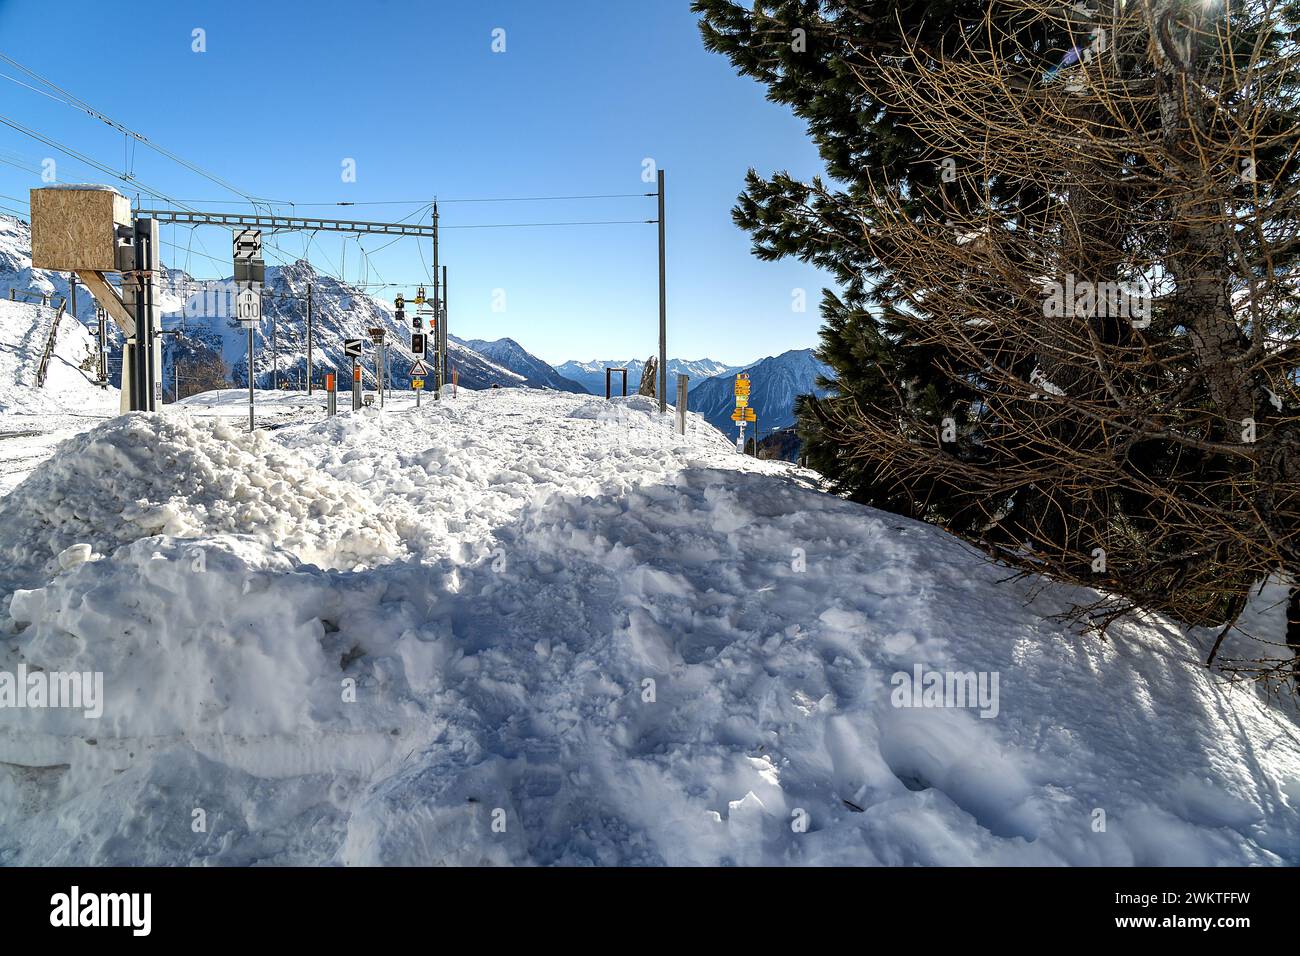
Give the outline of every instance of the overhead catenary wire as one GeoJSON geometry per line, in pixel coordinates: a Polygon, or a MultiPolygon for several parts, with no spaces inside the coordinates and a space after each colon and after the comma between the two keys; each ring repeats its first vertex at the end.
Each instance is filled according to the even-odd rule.
{"type": "MultiPolygon", "coordinates": [[[[121,132],[129,139],[128,146],[140,143],[208,180],[241,196],[251,203],[267,203],[271,201],[250,194],[217,175],[169,150],[128,126],[108,116],[74,94],[4,53],[0,51],[0,60],[7,63],[60,95],[54,97],[121,132]]],[[[132,163],[130,156],[124,156],[128,178],[132,163]]],[[[3,78],[29,86],[1,73],[3,78]]]]}
{"type": "Polygon", "coordinates": [[[185,208],[184,204],[128,175],[126,170],[120,173],[57,140],[1,114],[0,123],[49,146],[117,180],[130,185],[137,189],[171,204],[185,208]]]}
{"type": "MultiPolygon", "coordinates": [[[[438,203],[492,203],[594,200],[624,198],[642,198],[656,196],[655,191],[645,193],[622,193],[542,196],[466,198],[438,199],[438,203]]],[[[301,207],[364,206],[379,205],[418,205],[425,207],[433,205],[427,200],[421,198],[411,200],[374,200],[311,202],[273,201],[270,205],[287,205],[301,207]]],[[[185,202],[201,205],[219,204],[226,201],[218,199],[186,199],[185,202]]]]}

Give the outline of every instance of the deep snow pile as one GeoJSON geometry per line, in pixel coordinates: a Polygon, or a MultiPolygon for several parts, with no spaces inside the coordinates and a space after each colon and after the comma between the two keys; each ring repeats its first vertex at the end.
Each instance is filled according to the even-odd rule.
{"type": "MultiPolygon", "coordinates": [[[[182,415],[149,415],[137,413],[118,417],[66,441],[0,504],[0,581],[24,583],[41,581],[60,566],[60,554],[80,544],[101,555],[140,538],[158,534],[184,538],[219,532],[248,534],[275,548],[322,566],[351,568],[357,564],[396,557],[402,552],[394,519],[378,512],[369,497],[321,472],[259,431],[249,435],[223,423],[197,421],[182,415]]],[[[61,563],[84,559],[84,555],[68,555],[61,563]]]]}
{"type": "MultiPolygon", "coordinates": [[[[13,634],[0,645],[0,673],[24,665],[104,674],[104,713],[0,709],[0,862],[17,863],[1179,864],[1300,863],[1300,742],[1293,708],[1215,681],[1193,663],[1210,637],[1158,622],[1122,622],[1107,642],[1074,634],[1049,618],[1077,594],[1059,586],[1031,592],[939,530],[818,493],[807,472],[736,456],[723,436],[695,418],[684,440],[638,398],[615,404],[528,390],[497,390],[406,411],[346,415],[240,446],[227,467],[206,466],[215,437],[185,422],[175,425],[177,467],[264,473],[280,455],[311,463],[302,482],[328,479],[356,494],[355,509],[406,510],[393,560],[354,571],[308,566],[272,543],[281,534],[213,521],[217,487],[173,499],[166,523],[105,558],[80,561],[12,601],[13,634]],[[1000,695],[989,708],[897,706],[897,676],[925,672],[996,674],[1000,695]]],[[[295,524],[299,550],[329,529],[295,524]]],[[[68,471],[79,449],[66,445],[49,464],[68,471]]]]}

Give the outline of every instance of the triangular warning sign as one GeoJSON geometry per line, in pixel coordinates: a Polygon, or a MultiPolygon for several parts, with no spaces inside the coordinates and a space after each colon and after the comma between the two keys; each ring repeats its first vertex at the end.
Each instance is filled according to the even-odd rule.
{"type": "Polygon", "coordinates": [[[417,360],[411,367],[410,373],[411,377],[421,377],[427,375],[429,370],[423,361],[417,360]]]}

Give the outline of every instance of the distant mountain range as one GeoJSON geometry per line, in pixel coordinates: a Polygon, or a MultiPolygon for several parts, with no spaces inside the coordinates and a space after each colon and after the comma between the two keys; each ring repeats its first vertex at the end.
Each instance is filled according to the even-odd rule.
{"type": "MultiPolygon", "coordinates": [[[[579,384],[589,393],[603,397],[605,388],[605,368],[610,367],[626,367],[628,371],[628,393],[635,393],[639,386],[644,369],[644,360],[631,359],[627,360],[596,360],[585,362],[572,360],[555,367],[556,371],[565,378],[579,384]]],[[[668,362],[669,396],[670,401],[675,400],[676,378],[677,374],[687,374],[691,379],[691,386],[704,379],[736,370],[737,368],[711,359],[685,360],[669,358],[668,362]]],[[[611,373],[611,390],[615,395],[621,392],[621,373],[611,373]]]]}
{"type": "MultiPolygon", "coordinates": [[[[342,353],[345,338],[368,338],[367,329],[380,326],[387,331],[395,383],[405,379],[413,359],[409,352],[409,327],[395,319],[394,307],[347,283],[317,271],[308,261],[300,260],[290,265],[268,267],[263,302],[263,321],[255,331],[254,379],[258,387],[272,387],[276,380],[299,388],[306,380],[306,292],[311,285],[313,302],[313,370],[319,383],[328,370],[350,368],[350,360],[342,353]]],[[[184,334],[163,338],[163,387],[170,392],[175,380],[175,359],[180,355],[187,360],[219,357],[237,386],[248,382],[247,333],[234,317],[226,298],[227,282],[197,280],[181,269],[167,269],[159,284],[165,330],[181,329],[184,334]]],[[[548,365],[508,339],[481,345],[510,363],[509,367],[454,336],[449,336],[449,364],[458,374],[459,383],[471,388],[527,386],[581,392],[581,386],[563,379],[548,365]]],[[[70,294],[67,274],[31,268],[31,230],[25,221],[0,214],[0,297],[8,297],[10,290],[48,296],[52,306],[70,294]]],[[[110,377],[115,385],[120,381],[121,341],[115,325],[110,322],[110,377]]],[[[97,304],[83,286],[78,293],[77,318],[93,327],[97,304]]],[[[370,386],[372,365],[368,342],[364,366],[370,386]]]]}
{"type": "Polygon", "coordinates": [[[478,339],[461,340],[452,335],[451,338],[504,368],[523,376],[530,386],[574,393],[583,393],[587,391],[582,384],[565,377],[555,368],[528,352],[513,339],[504,338],[493,341],[478,339]]]}
{"type": "MultiPolygon", "coordinates": [[[[817,359],[812,349],[790,350],[777,356],[763,359],[740,370],[749,373],[751,383],[750,406],[756,411],[758,428],[764,436],[774,429],[789,427],[795,422],[794,408],[797,397],[804,394],[823,396],[828,393],[816,385],[818,375],[831,375],[829,366],[817,359]]],[[[707,379],[691,389],[688,395],[689,408],[702,414],[706,420],[733,438],[738,431],[730,416],[735,407],[734,376],[729,374],[707,379]]]]}
{"type": "MultiPolygon", "coordinates": [[[[403,386],[412,363],[408,326],[396,320],[393,306],[300,260],[287,266],[268,266],[263,301],[263,321],[255,331],[254,379],[259,388],[273,387],[275,382],[301,388],[306,379],[306,293],[310,285],[313,299],[313,369],[319,383],[327,370],[350,368],[343,341],[350,338],[367,338],[369,328],[380,327],[387,331],[394,383],[403,386]]],[[[219,356],[236,386],[248,383],[247,335],[227,302],[228,281],[197,280],[183,270],[171,268],[161,277],[160,294],[165,329],[184,333],[164,336],[163,388],[169,393],[174,386],[176,359],[201,362],[219,356]]],[[[522,386],[604,396],[605,367],[627,367],[629,393],[637,391],[644,368],[644,359],[571,361],[554,368],[511,339],[465,339],[449,336],[449,358],[461,384],[470,388],[522,386]]],[[[825,394],[815,386],[816,377],[830,371],[806,348],[767,358],[744,368],[752,377],[751,401],[763,433],[793,424],[795,397],[808,393],[825,394]]],[[[7,297],[10,289],[49,296],[51,306],[69,294],[67,274],[31,269],[31,237],[27,222],[0,214],[0,297],[7,297]]],[[[730,415],[734,405],[733,373],[743,370],[711,359],[668,361],[669,401],[675,401],[677,374],[690,376],[689,406],[730,436],[736,434],[730,415]]],[[[116,386],[120,378],[121,343],[114,324],[110,322],[110,378],[116,386]]],[[[78,290],[77,317],[86,325],[94,325],[96,304],[86,289],[78,290]]],[[[368,341],[363,366],[371,385],[372,355],[368,341]]],[[[611,384],[616,393],[621,389],[617,373],[611,384]]]]}

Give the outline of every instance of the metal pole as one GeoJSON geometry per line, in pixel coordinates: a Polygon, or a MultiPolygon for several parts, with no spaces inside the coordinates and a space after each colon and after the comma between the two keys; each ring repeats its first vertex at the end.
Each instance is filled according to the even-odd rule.
{"type": "Polygon", "coordinates": [[[680,435],[684,435],[686,430],[686,423],[688,383],[689,379],[688,375],[679,373],[677,377],[677,430],[680,435]]]}
{"type": "Polygon", "coordinates": [[[77,310],[76,291],[76,283],[77,281],[75,273],[69,273],[70,300],[72,316],[79,319],[77,310]]]}
{"type": "Polygon", "coordinates": [[[97,313],[99,356],[99,380],[103,387],[107,387],[108,377],[107,312],[102,308],[97,308],[97,313]]]}
{"type": "Polygon", "coordinates": [[[446,383],[447,376],[448,328],[448,319],[449,311],[447,266],[443,265],[442,270],[442,283],[441,292],[443,304],[442,309],[442,320],[439,326],[439,353],[440,357],[439,372],[437,381],[439,393],[446,383]]]}
{"type": "Polygon", "coordinates": [[[352,395],[352,409],[354,412],[360,410],[362,406],[361,381],[362,376],[360,360],[354,357],[353,370],[352,395]]]}
{"type": "Polygon", "coordinates": [[[312,372],[313,368],[312,358],[313,338],[313,285],[309,282],[307,294],[306,327],[307,340],[306,345],[306,375],[307,381],[306,386],[308,397],[313,394],[312,372]]]}
{"type": "Polygon", "coordinates": [[[157,267],[158,248],[157,244],[158,222],[150,219],[136,219],[135,224],[135,273],[132,278],[135,285],[135,335],[129,344],[129,361],[131,376],[129,399],[129,410],[154,411],[155,374],[153,361],[155,322],[154,274],[157,267]]]}
{"type": "Polygon", "coordinates": [[[666,411],[667,358],[666,337],[665,215],[665,173],[661,168],[658,172],[658,245],[659,263],[659,363],[658,378],[659,410],[661,414],[666,411]]]}
{"type": "Polygon", "coordinates": [[[611,398],[611,368],[605,368],[605,397],[607,401],[611,398]]]}
{"type": "Polygon", "coordinates": [[[433,261],[433,313],[436,326],[436,333],[434,337],[434,366],[435,400],[441,400],[441,390],[439,386],[440,364],[441,359],[440,346],[443,320],[441,306],[439,247],[439,211],[435,200],[432,213],[433,241],[432,257],[433,261]]]}
{"type": "Polygon", "coordinates": [[[254,330],[251,324],[248,328],[247,360],[248,372],[249,408],[250,433],[255,430],[254,406],[255,402],[254,397],[254,330]]]}
{"type": "Polygon", "coordinates": [[[272,321],[273,372],[273,389],[279,390],[278,353],[278,321],[277,317],[273,316],[272,321]]]}

